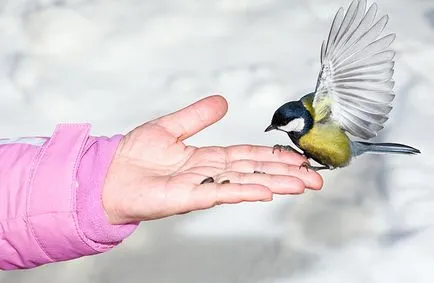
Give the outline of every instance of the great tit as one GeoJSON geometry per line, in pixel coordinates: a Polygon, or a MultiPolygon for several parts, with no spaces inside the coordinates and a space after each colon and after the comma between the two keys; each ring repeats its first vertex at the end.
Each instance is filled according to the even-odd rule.
{"type": "MultiPolygon", "coordinates": [[[[388,22],[387,14],[376,21],[377,4],[373,3],[366,12],[366,0],[353,0],[345,13],[342,7],[336,13],[327,38],[323,41],[320,55],[321,67],[316,86],[315,91],[304,96],[300,100],[287,102],[278,108],[274,113],[271,123],[264,131],[278,130],[286,132],[292,141],[308,159],[314,160],[323,166],[313,166],[306,162],[302,166],[315,170],[340,168],[349,165],[352,158],[365,153],[386,153],[419,154],[419,150],[406,145],[394,143],[374,143],[351,140],[347,134],[366,140],[375,137],[379,131],[383,129],[389,113],[392,109],[391,104],[395,96],[393,89],[394,58],[395,54],[389,47],[395,39],[395,34],[381,35],[388,22]]],[[[275,145],[273,149],[298,151],[289,145],[275,145]]]]}

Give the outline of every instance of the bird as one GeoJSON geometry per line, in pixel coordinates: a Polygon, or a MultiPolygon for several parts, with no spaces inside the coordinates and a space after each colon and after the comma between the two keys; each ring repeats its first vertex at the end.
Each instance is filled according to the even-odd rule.
{"type": "Polygon", "coordinates": [[[276,130],[285,132],[297,149],[289,145],[273,145],[273,153],[277,150],[295,151],[305,156],[307,160],[302,166],[316,171],[326,169],[332,170],[348,166],[354,158],[366,153],[376,153],[419,154],[421,150],[399,143],[374,143],[367,140],[376,137],[383,128],[393,107],[392,103],[395,97],[393,76],[395,63],[394,58],[396,52],[390,47],[396,37],[396,33],[382,34],[390,18],[387,14],[377,19],[378,6],[374,1],[367,10],[367,0],[353,0],[345,11],[341,6],[334,17],[328,35],[322,42],[320,53],[321,66],[314,91],[303,95],[300,99],[287,102],[275,110],[270,123],[265,132],[276,130]],[[312,166],[308,160],[316,161],[320,166],[312,166]]]}

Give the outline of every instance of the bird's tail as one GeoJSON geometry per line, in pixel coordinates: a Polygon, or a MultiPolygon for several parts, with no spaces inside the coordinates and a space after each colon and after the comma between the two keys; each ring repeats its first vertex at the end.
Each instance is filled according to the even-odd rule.
{"type": "Polygon", "coordinates": [[[385,153],[408,154],[418,154],[421,152],[417,149],[406,145],[394,143],[373,143],[356,141],[352,141],[352,150],[353,156],[357,156],[366,153],[385,153]]]}

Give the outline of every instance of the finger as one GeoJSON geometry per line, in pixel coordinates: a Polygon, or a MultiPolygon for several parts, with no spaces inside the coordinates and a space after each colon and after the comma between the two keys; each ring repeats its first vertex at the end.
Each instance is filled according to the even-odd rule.
{"type": "Polygon", "coordinates": [[[226,148],[229,162],[240,160],[255,160],[259,161],[280,162],[293,165],[300,165],[308,160],[305,157],[298,153],[287,151],[280,151],[276,150],[273,154],[273,148],[264,146],[244,145],[234,145],[226,148]]]}
{"type": "Polygon", "coordinates": [[[207,183],[209,184],[204,184],[197,187],[192,191],[192,195],[193,207],[196,209],[205,209],[221,204],[233,204],[243,202],[266,201],[271,201],[273,197],[272,192],[265,186],[254,184],[229,184],[207,183]]]}
{"type": "Polygon", "coordinates": [[[210,96],[200,100],[186,107],[175,112],[159,118],[153,121],[155,123],[163,127],[175,136],[182,141],[220,120],[226,114],[228,107],[227,101],[222,96],[214,95],[215,96],[210,96]]]}
{"type": "Polygon", "coordinates": [[[264,186],[270,189],[273,193],[280,194],[300,194],[304,192],[306,187],[304,183],[299,179],[293,176],[281,175],[258,174],[252,173],[243,173],[231,171],[229,172],[225,172],[221,174],[214,177],[215,182],[219,183],[223,181],[228,180],[232,183],[239,184],[256,184],[264,186]]]}
{"type": "Polygon", "coordinates": [[[186,171],[186,173],[191,173],[191,177],[190,181],[196,184],[198,184],[204,179],[208,177],[215,177],[227,171],[233,171],[241,173],[252,173],[256,171],[262,172],[269,175],[283,175],[295,177],[301,180],[305,185],[307,189],[320,190],[323,185],[323,180],[320,174],[312,170],[307,170],[298,166],[275,162],[261,162],[250,160],[239,160],[229,164],[229,168],[225,168],[208,166],[194,167],[186,171]]]}
{"type": "Polygon", "coordinates": [[[255,171],[259,171],[267,174],[274,175],[286,175],[296,177],[303,181],[307,188],[317,190],[321,189],[323,184],[323,179],[318,173],[313,170],[307,170],[297,165],[289,165],[284,163],[278,162],[262,162],[251,160],[238,160],[229,164],[230,170],[243,173],[252,173],[255,171]]]}

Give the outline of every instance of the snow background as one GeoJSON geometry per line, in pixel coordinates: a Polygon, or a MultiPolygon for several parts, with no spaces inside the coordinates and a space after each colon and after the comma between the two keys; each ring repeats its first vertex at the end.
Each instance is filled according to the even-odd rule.
{"type": "MultiPolygon", "coordinates": [[[[225,119],[187,141],[195,145],[224,145],[246,143],[271,145],[288,141],[281,133],[263,133],[275,109],[285,101],[295,99],[314,88],[319,68],[320,44],[327,34],[333,17],[339,7],[350,5],[348,0],[217,0],[213,1],[137,0],[0,0],[0,129],[2,137],[17,136],[50,135],[58,122],[89,122],[93,124],[92,134],[109,136],[120,132],[124,133],[141,123],[177,109],[213,93],[223,94],[229,102],[229,111],[225,119]]],[[[398,33],[393,47],[397,50],[395,74],[397,96],[391,118],[377,140],[407,143],[420,149],[423,154],[418,156],[362,156],[348,168],[323,174],[325,181],[324,190],[293,197],[276,197],[274,202],[222,206],[209,210],[142,224],[136,233],[115,249],[104,254],[46,266],[28,271],[0,272],[0,283],[29,282],[190,282],[308,283],[345,282],[417,283],[434,282],[434,187],[430,179],[434,165],[434,148],[429,144],[434,135],[433,115],[434,95],[434,0],[378,0],[380,14],[388,13],[391,19],[387,30],[398,33]]]]}

